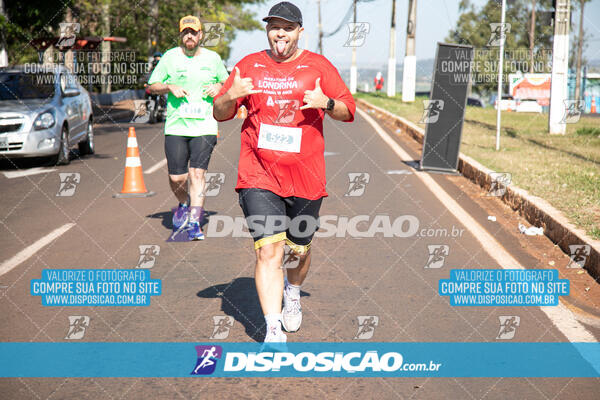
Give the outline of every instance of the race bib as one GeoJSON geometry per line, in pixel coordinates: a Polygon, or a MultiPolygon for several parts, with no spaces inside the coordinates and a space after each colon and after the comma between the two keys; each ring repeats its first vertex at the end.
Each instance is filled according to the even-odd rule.
{"type": "Polygon", "coordinates": [[[278,126],[261,123],[259,129],[258,148],[297,153],[300,152],[301,145],[302,129],[300,128],[278,126]]]}
{"type": "Polygon", "coordinates": [[[187,118],[204,119],[206,115],[206,105],[203,103],[185,103],[180,105],[179,112],[180,117],[187,118]]]}

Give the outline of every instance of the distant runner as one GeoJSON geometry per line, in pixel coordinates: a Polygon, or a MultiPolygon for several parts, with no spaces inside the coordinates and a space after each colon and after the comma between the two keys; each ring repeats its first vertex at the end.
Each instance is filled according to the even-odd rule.
{"type": "Polygon", "coordinates": [[[200,226],[204,212],[205,175],[213,149],[217,142],[217,123],[212,114],[213,97],[218,93],[228,75],[220,56],[215,52],[199,46],[202,35],[200,19],[193,16],[185,16],[180,21],[181,46],[170,49],[163,55],[149,79],[150,91],[155,94],[168,94],[167,116],[165,126],[165,150],[168,166],[170,186],[179,203],[173,214],[173,232],[180,230],[187,225],[190,240],[203,240],[204,236],[200,226]],[[188,193],[188,162],[190,180],[188,193]]]}
{"type": "Polygon", "coordinates": [[[382,90],[384,82],[384,79],[381,72],[376,73],[376,77],[374,79],[375,90],[378,92],[382,90]]]}
{"type": "Polygon", "coordinates": [[[337,120],[350,122],[354,120],[355,106],[353,98],[336,69],[325,57],[297,47],[299,38],[303,32],[301,11],[290,2],[281,2],[272,7],[268,16],[264,18],[270,49],[249,55],[239,62],[215,99],[213,115],[220,121],[233,118],[241,104],[247,108],[248,116],[243,123],[241,135],[241,148],[236,189],[239,194],[239,200],[255,242],[256,258],[255,280],[260,302],[267,326],[265,342],[285,342],[288,338],[281,330],[282,325],[289,333],[298,330],[301,324],[300,289],[310,267],[312,237],[318,228],[317,221],[322,198],[326,196],[323,125],[325,113],[337,120]],[[288,270],[285,283],[282,266],[285,242],[299,257],[298,268],[288,270]],[[282,297],[284,302],[283,313],[281,305],[282,297]]]}

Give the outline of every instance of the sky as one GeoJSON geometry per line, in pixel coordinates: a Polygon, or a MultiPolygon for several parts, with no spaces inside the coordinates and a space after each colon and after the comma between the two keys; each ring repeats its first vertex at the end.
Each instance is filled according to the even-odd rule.
{"type": "MultiPolygon", "coordinates": [[[[358,3],[357,12],[357,22],[368,22],[370,30],[363,46],[357,48],[357,64],[359,68],[386,66],[389,54],[390,30],[392,0],[372,0],[368,2],[358,3]]],[[[417,14],[416,55],[418,60],[435,58],[435,54],[437,42],[443,42],[451,28],[455,26],[458,16],[458,0],[418,0],[417,14]]],[[[593,0],[585,5],[584,28],[591,37],[584,55],[588,60],[600,59],[600,0],[593,0]]],[[[317,52],[318,36],[317,0],[292,0],[300,9],[303,15],[305,32],[299,43],[299,47],[317,52]]],[[[228,65],[238,61],[247,54],[268,48],[266,33],[262,31],[240,32],[232,45],[232,50],[228,65]]],[[[337,34],[323,40],[324,54],[338,69],[351,65],[351,47],[343,47],[348,37],[348,28],[344,26],[337,34]]],[[[339,25],[351,4],[352,0],[321,0],[323,32],[331,32],[339,25]]],[[[396,58],[399,65],[403,61],[405,49],[408,0],[396,0],[396,58]]],[[[247,6],[247,10],[253,11],[259,21],[268,14],[269,9],[280,0],[269,0],[260,5],[247,6]]],[[[571,29],[578,30],[579,16],[578,11],[573,11],[571,29]]],[[[471,0],[475,5],[480,6],[487,0],[471,0]]]]}

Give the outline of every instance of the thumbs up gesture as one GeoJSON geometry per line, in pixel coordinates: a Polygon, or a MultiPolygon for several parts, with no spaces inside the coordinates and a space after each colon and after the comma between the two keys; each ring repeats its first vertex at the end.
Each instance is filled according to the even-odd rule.
{"type": "Polygon", "coordinates": [[[242,98],[252,94],[262,93],[262,90],[255,90],[253,85],[252,78],[247,77],[245,78],[241,78],[239,69],[236,66],[234,69],[234,76],[232,85],[229,91],[232,99],[242,98]]]}
{"type": "Polygon", "coordinates": [[[329,98],[325,96],[320,86],[320,78],[317,78],[315,82],[315,90],[306,90],[304,94],[303,102],[307,104],[299,108],[302,110],[311,108],[318,109],[322,109],[327,107],[327,103],[329,98]]]}

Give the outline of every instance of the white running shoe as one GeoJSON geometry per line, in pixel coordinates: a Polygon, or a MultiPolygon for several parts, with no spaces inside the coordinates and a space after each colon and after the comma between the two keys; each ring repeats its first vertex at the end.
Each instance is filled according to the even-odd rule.
{"type": "Polygon", "coordinates": [[[283,300],[284,304],[282,312],[282,325],[284,329],[288,332],[296,332],[300,327],[302,320],[302,311],[300,303],[300,297],[296,298],[289,295],[288,290],[284,289],[283,300]]]}
{"type": "Polygon", "coordinates": [[[265,343],[269,342],[273,342],[284,343],[287,341],[287,337],[281,330],[274,326],[270,326],[272,327],[268,327],[266,335],[264,341],[265,343]]]}

